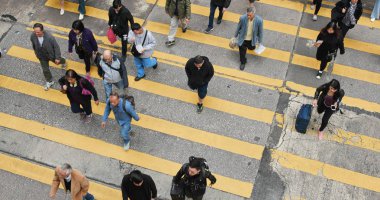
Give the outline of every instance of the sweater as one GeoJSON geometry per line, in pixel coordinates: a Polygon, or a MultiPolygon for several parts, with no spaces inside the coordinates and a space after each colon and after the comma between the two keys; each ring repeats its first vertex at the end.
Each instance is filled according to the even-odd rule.
{"type": "Polygon", "coordinates": [[[142,185],[140,186],[135,186],[131,180],[131,175],[129,174],[125,175],[123,179],[121,184],[121,188],[123,199],[124,200],[128,200],[128,198],[131,200],[150,200],[157,197],[157,191],[156,186],[153,180],[150,176],[145,174],[141,174],[143,181],[142,185]]]}
{"type": "MultiPolygon", "coordinates": [[[[98,51],[98,46],[93,34],[90,29],[85,28],[82,33],[82,45],[85,51],[89,53],[96,52],[98,51]]],[[[72,30],[71,30],[68,37],[69,37],[68,46],[68,52],[72,53],[73,47],[77,41],[76,33],[72,30]]]]}
{"type": "Polygon", "coordinates": [[[147,33],[145,41],[143,47],[145,49],[144,53],[139,57],[142,58],[148,58],[152,56],[153,52],[153,48],[155,47],[156,43],[156,41],[152,33],[149,31],[145,29],[143,29],[143,33],[138,35],[137,35],[131,30],[129,31],[128,38],[128,42],[131,43],[130,40],[131,38],[135,38],[135,39],[134,43],[137,45],[142,45],[146,33],[147,33]]]}
{"type": "Polygon", "coordinates": [[[109,16],[109,18],[108,25],[111,27],[115,34],[121,37],[124,35],[128,34],[129,30],[128,20],[132,26],[133,22],[134,24],[134,19],[131,13],[126,7],[122,6],[122,7],[117,14],[112,6],[111,8],[110,6],[108,14],[109,16]]]}
{"type": "Polygon", "coordinates": [[[32,43],[32,46],[34,50],[36,57],[41,60],[53,60],[60,59],[61,57],[61,53],[60,48],[54,37],[47,31],[45,29],[43,37],[43,42],[42,47],[40,44],[38,38],[35,33],[32,33],[30,39],[32,43]]]}
{"type": "Polygon", "coordinates": [[[188,79],[188,85],[192,88],[197,88],[206,84],[210,81],[214,74],[214,70],[213,66],[207,57],[203,56],[204,62],[201,68],[199,69],[195,66],[194,61],[195,58],[190,58],[186,64],[185,69],[188,79]]]}

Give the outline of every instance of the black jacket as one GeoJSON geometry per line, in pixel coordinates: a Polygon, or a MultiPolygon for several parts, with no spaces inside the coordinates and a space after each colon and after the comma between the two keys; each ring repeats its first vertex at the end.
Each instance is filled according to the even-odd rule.
{"type": "Polygon", "coordinates": [[[222,6],[225,8],[228,8],[231,2],[231,0],[211,0],[211,3],[215,5],[222,6]]]}
{"type": "Polygon", "coordinates": [[[190,88],[197,88],[208,83],[214,75],[214,71],[213,66],[207,57],[203,56],[204,62],[202,66],[198,71],[198,69],[194,64],[194,58],[189,59],[187,63],[186,64],[185,68],[188,79],[188,84],[190,88]]]}
{"type": "Polygon", "coordinates": [[[121,188],[122,192],[123,200],[128,200],[128,198],[131,200],[150,200],[157,197],[157,191],[156,186],[153,180],[150,176],[145,174],[141,174],[141,175],[143,179],[143,184],[140,186],[135,186],[131,180],[130,179],[131,175],[130,174],[126,175],[125,175],[122,181],[121,188]]]}
{"type": "Polygon", "coordinates": [[[207,178],[211,181],[211,185],[212,184],[216,183],[216,179],[208,169],[202,169],[200,173],[199,174],[194,176],[190,176],[188,173],[189,166],[188,162],[181,167],[181,168],[173,179],[174,182],[178,184],[184,184],[185,192],[186,196],[191,197],[196,197],[205,194],[207,185],[207,178]]]}
{"type": "MultiPolygon", "coordinates": [[[[351,6],[350,1],[351,0],[342,0],[338,2],[337,2],[335,6],[331,11],[331,21],[338,22],[340,25],[342,22],[342,20],[344,17],[348,12],[349,7],[351,6]],[[346,8],[346,12],[344,13],[342,13],[342,9],[345,8],[346,8]]],[[[357,2],[357,6],[354,15],[357,23],[361,16],[363,12],[362,4],[361,0],[360,0],[357,2]]],[[[350,28],[352,28],[356,25],[351,25],[350,28]]]]}
{"type": "MultiPolygon", "coordinates": [[[[86,89],[89,90],[94,98],[95,101],[99,100],[97,94],[97,92],[92,84],[86,79],[82,77],[81,77],[77,80],[77,84],[81,87],[86,89]]],[[[70,84],[67,80],[65,76],[62,77],[58,80],[60,81],[58,81],[61,86],[66,85],[69,89],[69,84],[70,84]]],[[[91,97],[90,95],[82,95],[78,98],[81,99],[84,101],[88,101],[86,100],[91,99],[91,97]]],[[[73,100],[73,98],[69,92],[66,92],[67,96],[71,103],[73,100]]]]}
{"type": "Polygon", "coordinates": [[[129,31],[129,27],[128,22],[129,21],[131,25],[135,22],[131,13],[126,7],[122,6],[122,7],[119,12],[120,13],[116,13],[113,7],[110,7],[108,12],[109,18],[108,25],[111,26],[115,34],[121,37],[123,35],[127,35],[129,31]]]}
{"type": "MultiPolygon", "coordinates": [[[[318,99],[318,105],[321,105],[323,103],[324,99],[328,92],[330,87],[329,83],[326,83],[317,88],[314,97],[314,99],[318,99]]],[[[342,100],[343,96],[344,98],[345,93],[343,89],[338,90],[340,91],[336,91],[333,97],[334,101],[335,102],[333,103],[338,102],[337,105],[338,105],[337,110],[339,110],[339,105],[342,100]]]]}
{"type": "MultiPolygon", "coordinates": [[[[322,40],[323,41],[321,45],[318,47],[316,56],[317,60],[322,60],[327,59],[329,53],[333,53],[337,51],[338,47],[340,49],[340,53],[343,54],[345,51],[343,41],[341,37],[342,36],[337,36],[334,34],[324,33],[320,32],[317,38],[317,42],[318,40],[322,40]]],[[[332,61],[330,60],[328,59],[328,61],[332,61]]]]}

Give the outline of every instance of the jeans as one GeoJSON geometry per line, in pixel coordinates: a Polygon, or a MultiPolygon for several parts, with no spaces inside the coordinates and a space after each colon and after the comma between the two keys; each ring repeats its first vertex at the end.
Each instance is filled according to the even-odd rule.
{"type": "MultiPolygon", "coordinates": [[[[49,68],[49,60],[39,60],[42,68],[43,74],[45,78],[45,79],[47,82],[51,82],[52,80],[52,75],[49,68]]],[[[66,60],[64,58],[60,58],[60,64],[62,64],[66,63],[66,60]]],[[[53,62],[54,62],[54,60],[50,60],[53,62]]]]}
{"type": "Polygon", "coordinates": [[[123,89],[124,87],[124,85],[123,80],[118,81],[120,82],[113,83],[109,83],[105,80],[103,80],[103,84],[106,96],[106,100],[108,99],[112,91],[112,85],[116,86],[119,90],[123,89]]]}
{"type": "Polygon", "coordinates": [[[85,0],[78,0],[79,6],[78,7],[78,11],[82,14],[84,15],[86,13],[85,6],[85,0]]]}
{"type": "Polygon", "coordinates": [[[314,13],[314,15],[317,15],[320,9],[322,4],[322,0],[313,0],[313,5],[316,5],[314,13]]]}
{"type": "Polygon", "coordinates": [[[241,46],[239,46],[239,50],[240,60],[241,64],[246,64],[247,61],[246,56],[247,49],[254,50],[255,48],[255,46],[252,46],[252,41],[250,40],[245,40],[241,46]]]}
{"type": "Polygon", "coordinates": [[[210,3],[210,9],[209,22],[208,26],[209,28],[213,28],[213,24],[215,13],[216,8],[218,7],[219,9],[219,13],[218,20],[221,20],[223,16],[223,6],[218,6],[212,3],[210,3]]]}
{"type": "Polygon", "coordinates": [[[95,199],[93,195],[89,193],[87,193],[84,197],[83,195],[83,200],[94,200],[95,199]]]}
{"type": "Polygon", "coordinates": [[[131,128],[130,122],[126,123],[120,127],[121,129],[120,128],[120,133],[123,139],[125,144],[128,144],[130,142],[130,138],[129,133],[130,133],[132,129],[131,128]]]}
{"type": "Polygon", "coordinates": [[[144,67],[147,68],[155,66],[157,63],[157,59],[153,57],[146,58],[134,57],[134,63],[136,67],[137,71],[137,77],[141,77],[145,75],[144,67]]]}
{"type": "Polygon", "coordinates": [[[323,131],[326,127],[328,124],[328,122],[330,118],[334,112],[330,107],[326,107],[323,102],[322,100],[320,104],[319,102],[317,109],[317,112],[320,114],[324,112],[324,114],[322,118],[321,128],[320,126],[319,131],[323,131]]]}
{"type": "Polygon", "coordinates": [[[185,19],[179,19],[178,16],[174,16],[171,18],[170,27],[170,28],[168,36],[168,41],[174,41],[174,40],[177,30],[179,23],[180,23],[182,28],[186,28],[187,27],[187,23],[186,23],[185,19]]]}

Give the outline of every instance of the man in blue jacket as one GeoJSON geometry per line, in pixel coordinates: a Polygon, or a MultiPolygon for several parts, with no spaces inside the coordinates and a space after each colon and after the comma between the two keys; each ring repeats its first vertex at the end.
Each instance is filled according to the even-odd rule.
{"type": "Polygon", "coordinates": [[[235,33],[235,37],[237,38],[239,48],[240,60],[241,64],[240,66],[240,70],[244,70],[246,62],[247,62],[246,55],[247,49],[252,50],[256,49],[255,48],[256,43],[262,43],[263,33],[263,21],[261,17],[257,15],[255,15],[255,7],[251,7],[247,8],[247,13],[241,16],[235,33]]]}
{"type": "Polygon", "coordinates": [[[134,105],[129,101],[125,98],[120,98],[118,93],[116,92],[112,92],[109,98],[106,102],[106,106],[102,119],[101,127],[105,129],[106,122],[110,113],[111,108],[113,112],[116,120],[120,126],[120,133],[124,140],[124,148],[125,150],[129,150],[130,144],[130,139],[129,134],[131,131],[131,122],[132,118],[137,121],[141,120],[134,109],[134,105]]]}

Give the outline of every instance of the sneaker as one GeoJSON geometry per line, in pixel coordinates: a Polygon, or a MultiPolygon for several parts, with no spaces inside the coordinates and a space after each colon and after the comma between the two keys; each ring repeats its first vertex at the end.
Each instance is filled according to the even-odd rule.
{"type": "Polygon", "coordinates": [[[175,40],[171,41],[169,41],[165,42],[166,46],[170,46],[175,45],[175,40]]]}
{"type": "Polygon", "coordinates": [[[198,102],[197,107],[197,113],[200,114],[203,110],[203,104],[199,104],[198,102]]]}
{"type": "Polygon", "coordinates": [[[187,27],[183,27],[185,28],[182,28],[182,32],[185,33],[187,31],[187,27]]]}
{"type": "Polygon", "coordinates": [[[213,28],[208,27],[204,32],[204,33],[208,34],[215,29],[213,28]]]}
{"type": "Polygon", "coordinates": [[[67,67],[67,63],[66,62],[62,64],[61,65],[61,69],[66,69],[67,67]]]}
{"type": "Polygon", "coordinates": [[[311,5],[310,8],[312,10],[316,9],[315,8],[315,5],[311,5]]]}
{"type": "Polygon", "coordinates": [[[375,18],[371,18],[370,21],[373,22],[375,21],[375,18]]]}
{"type": "Polygon", "coordinates": [[[158,65],[158,63],[156,63],[153,67],[153,69],[157,69],[158,65]]]}
{"type": "Polygon", "coordinates": [[[317,15],[313,15],[313,19],[312,17],[313,21],[317,21],[318,18],[317,15]]]}
{"type": "Polygon", "coordinates": [[[146,77],[145,73],[142,77],[135,77],[135,79],[133,80],[138,81],[146,77]]]}
{"type": "Polygon", "coordinates": [[[217,19],[217,23],[218,25],[221,24],[222,20],[223,19],[217,19]]]}
{"type": "Polygon", "coordinates": [[[241,64],[239,68],[241,68],[239,69],[243,71],[245,68],[245,64],[241,64]]]}
{"type": "Polygon", "coordinates": [[[319,131],[318,134],[318,139],[321,140],[323,139],[323,135],[324,135],[322,131],[319,131]]]}
{"type": "Polygon", "coordinates": [[[81,113],[80,114],[80,120],[84,120],[86,116],[87,115],[83,112],[81,113]]]}
{"type": "Polygon", "coordinates": [[[83,20],[84,18],[84,14],[81,14],[80,12],[79,16],[79,20],[83,20]]]}
{"type": "Polygon", "coordinates": [[[317,79],[321,79],[322,74],[323,72],[322,71],[318,71],[317,75],[316,76],[317,79]]]}
{"type": "Polygon", "coordinates": [[[88,115],[86,115],[84,119],[84,123],[90,123],[92,120],[92,114],[88,115]]]}
{"type": "Polygon", "coordinates": [[[64,9],[60,9],[60,15],[64,15],[64,11],[65,13],[64,9]]]}
{"type": "Polygon", "coordinates": [[[127,150],[125,151],[129,150],[130,146],[130,142],[126,143],[124,143],[124,150],[127,150]]]}
{"type": "Polygon", "coordinates": [[[52,82],[46,82],[45,87],[44,85],[44,90],[47,91],[48,91],[50,87],[54,84],[54,81],[50,81],[52,82]]]}

